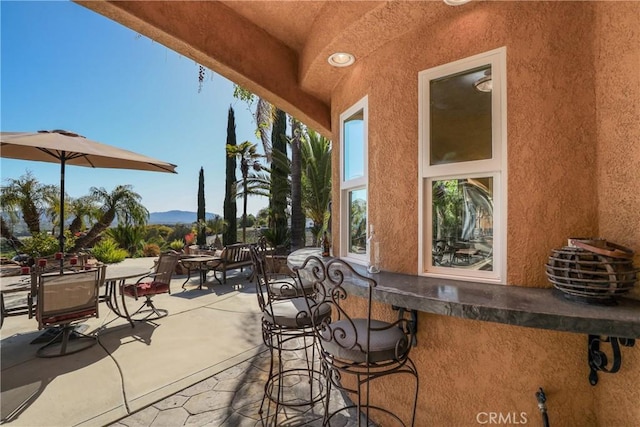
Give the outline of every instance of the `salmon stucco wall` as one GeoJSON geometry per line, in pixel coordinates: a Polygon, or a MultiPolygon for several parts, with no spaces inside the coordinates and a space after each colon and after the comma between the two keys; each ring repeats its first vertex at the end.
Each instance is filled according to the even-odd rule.
{"type": "MultiPolygon", "coordinates": [[[[636,253],[634,260],[636,266],[640,265],[640,2],[616,2],[616,7],[597,4],[594,31],[599,35],[596,41],[594,54],[597,72],[595,78],[597,138],[598,142],[597,161],[598,227],[600,236],[633,249],[636,253]]],[[[640,368],[640,350],[637,343],[633,349],[623,348],[623,364],[619,374],[601,375],[600,382],[596,388],[597,398],[595,402],[601,425],[630,425],[629,420],[636,420],[635,425],[640,425],[640,368]]],[[[640,300],[640,285],[636,284],[631,296],[640,300]]]]}
{"type": "MultiPolygon", "coordinates": [[[[595,76],[594,84],[596,93],[597,135],[598,144],[597,159],[598,228],[600,236],[635,250],[635,264],[640,266],[640,3],[636,2],[618,3],[616,8],[597,6],[596,30],[599,35],[595,45],[596,66],[599,71],[595,76]]],[[[640,286],[636,286],[633,294],[640,299],[640,286]]]]}
{"type": "MultiPolygon", "coordinates": [[[[480,2],[443,10],[416,32],[409,32],[367,58],[360,58],[335,89],[332,98],[332,121],[339,124],[339,115],[365,95],[369,98],[369,218],[381,240],[383,269],[416,274],[418,246],[418,73],[423,70],[503,46],[507,48],[508,231],[508,286],[550,287],[543,270],[550,250],[565,244],[568,237],[600,235],[640,250],[638,164],[638,75],[638,33],[638,3],[620,3],[552,2],[527,2],[525,6],[511,2],[480,2]],[[622,52],[622,56],[605,65],[605,52],[622,52]],[[618,203],[606,203],[605,197],[618,203]]],[[[551,424],[567,426],[604,425],[640,425],[640,399],[637,385],[640,379],[640,350],[623,348],[624,366],[619,374],[603,375],[597,387],[589,386],[586,353],[586,336],[509,326],[420,313],[418,345],[411,353],[420,373],[421,388],[416,425],[477,425],[477,412],[526,412],[531,424],[540,422],[534,394],[540,386],[547,392],[551,424]]],[[[402,380],[389,379],[375,390],[388,396],[399,396],[406,392],[402,380]]],[[[339,188],[334,184],[333,230],[339,230],[339,188]]],[[[334,150],[333,182],[339,183],[339,150],[334,150]]],[[[375,305],[380,316],[394,317],[387,307],[375,305]]],[[[339,253],[339,235],[334,232],[334,249],[339,253]]],[[[339,125],[332,137],[339,142],[339,125]]]]}
{"type": "MultiPolygon", "coordinates": [[[[417,274],[418,238],[418,73],[423,70],[503,46],[507,47],[508,237],[507,283],[528,286],[548,287],[543,267],[551,249],[564,245],[568,237],[594,235],[597,231],[597,198],[595,193],[596,137],[594,93],[574,83],[594,76],[592,47],[594,36],[586,22],[593,22],[593,8],[569,4],[529,3],[525,9],[511,3],[481,3],[464,10],[454,9],[418,31],[407,34],[377,53],[358,62],[334,92],[332,120],[339,124],[339,114],[365,95],[369,95],[369,221],[375,225],[381,240],[383,269],[417,274]],[[555,37],[560,30],[565,37],[555,37]]],[[[340,182],[337,166],[333,175],[334,182],[340,182]]],[[[338,249],[339,237],[334,232],[334,247],[338,249]]],[[[339,200],[339,190],[334,186],[334,200],[339,200]]],[[[338,149],[334,151],[334,163],[339,163],[338,149]]],[[[338,216],[334,215],[334,230],[338,229],[338,216]]],[[[333,139],[339,141],[338,129],[333,139]]]]}

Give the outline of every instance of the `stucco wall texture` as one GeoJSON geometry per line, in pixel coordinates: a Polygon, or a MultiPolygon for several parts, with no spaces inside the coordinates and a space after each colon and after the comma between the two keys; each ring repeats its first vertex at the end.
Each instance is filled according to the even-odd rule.
{"type": "MultiPolygon", "coordinates": [[[[358,61],[335,89],[332,98],[332,121],[339,124],[339,114],[367,94],[369,98],[369,217],[381,239],[383,269],[417,274],[418,188],[418,72],[502,46],[507,47],[508,187],[508,286],[549,287],[543,267],[550,250],[563,245],[570,236],[600,236],[640,251],[640,2],[587,3],[583,2],[527,2],[526,6],[504,2],[478,2],[457,8],[358,61]]],[[[640,425],[640,349],[623,348],[623,365],[619,374],[600,374],[600,383],[592,388],[587,381],[586,336],[473,321],[420,313],[418,345],[411,353],[421,375],[416,425],[451,426],[478,425],[478,412],[526,413],[530,426],[541,422],[534,394],[540,386],[547,392],[550,423],[563,426],[640,425]]],[[[406,394],[403,379],[388,379],[374,388],[374,395],[399,396],[406,394]]],[[[333,182],[339,183],[339,150],[334,150],[333,182]]],[[[376,304],[377,314],[391,319],[396,315],[387,308],[376,304]]],[[[338,211],[339,192],[334,185],[334,209],[338,211]]],[[[339,229],[338,217],[334,215],[333,230],[339,229]]],[[[334,248],[339,249],[338,235],[334,232],[334,248]]],[[[339,128],[335,125],[334,141],[339,141],[339,128]]],[[[360,302],[351,304],[354,309],[362,310],[360,302]]]]}

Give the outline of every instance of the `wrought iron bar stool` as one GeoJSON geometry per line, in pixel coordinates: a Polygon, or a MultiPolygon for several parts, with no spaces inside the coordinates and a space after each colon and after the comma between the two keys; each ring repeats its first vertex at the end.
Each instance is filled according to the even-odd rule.
{"type": "Polygon", "coordinates": [[[408,319],[401,318],[394,322],[388,322],[372,319],[372,293],[377,284],[371,277],[362,275],[355,271],[352,266],[340,259],[333,259],[325,265],[319,258],[313,256],[306,259],[302,266],[293,269],[300,280],[312,281],[315,290],[314,299],[304,299],[309,301],[308,308],[320,348],[322,367],[325,373],[327,390],[324,410],[323,425],[328,425],[337,414],[356,409],[358,416],[357,426],[369,424],[371,411],[386,422],[397,423],[403,426],[414,425],[419,382],[416,368],[409,355],[415,329],[408,319]],[[403,408],[384,408],[379,398],[372,403],[370,386],[372,382],[393,375],[403,375],[415,379],[415,389],[406,388],[407,392],[413,392],[408,397],[410,416],[404,420],[393,411],[403,408]],[[349,298],[347,287],[366,299],[366,312],[364,317],[351,317],[344,307],[349,298]],[[332,387],[350,393],[353,403],[331,411],[330,399],[332,387]],[[332,312],[331,318],[318,316],[317,311],[325,312],[329,307],[332,312]]]}
{"type": "MultiPolygon", "coordinates": [[[[313,322],[310,316],[306,299],[301,295],[305,293],[298,288],[294,277],[285,275],[277,276],[270,274],[264,250],[254,245],[250,249],[256,281],[257,298],[262,314],[262,330],[263,340],[270,353],[270,367],[259,412],[261,416],[263,425],[278,425],[278,415],[282,408],[293,407],[311,406],[323,400],[325,393],[324,381],[317,357],[313,322]],[[293,359],[286,356],[286,352],[303,352],[305,360],[303,365],[291,364],[288,359],[293,359]],[[300,378],[298,393],[285,391],[286,385],[295,383],[300,378]],[[276,406],[272,413],[272,406],[276,406]]],[[[314,315],[320,318],[329,318],[331,307],[327,307],[315,310],[314,315]]]]}

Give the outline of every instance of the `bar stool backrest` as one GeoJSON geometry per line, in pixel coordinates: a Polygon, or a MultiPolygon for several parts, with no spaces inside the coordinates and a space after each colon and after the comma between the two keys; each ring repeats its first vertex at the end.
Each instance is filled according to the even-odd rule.
{"type": "Polygon", "coordinates": [[[408,356],[412,336],[403,318],[395,322],[383,322],[372,318],[372,296],[377,283],[375,279],[359,274],[348,262],[335,258],[325,264],[320,258],[312,256],[306,259],[303,265],[294,269],[300,283],[313,281],[314,293],[307,298],[309,312],[317,332],[320,345],[339,358],[367,363],[378,362],[382,359],[395,360],[405,360],[408,356]],[[356,316],[344,309],[351,294],[364,299],[366,305],[365,310],[356,316]],[[332,317],[320,317],[315,314],[326,310],[327,306],[331,307],[332,317]],[[379,337],[387,342],[378,342],[379,337]],[[372,342],[372,331],[374,338],[372,342]]]}
{"type": "Polygon", "coordinates": [[[268,281],[266,277],[265,268],[264,263],[259,252],[259,250],[256,246],[252,245],[249,250],[253,265],[253,269],[256,281],[256,292],[259,305],[261,311],[264,312],[267,307],[271,305],[268,290],[268,281]]]}
{"type": "Polygon", "coordinates": [[[261,310],[270,309],[273,301],[294,298],[301,296],[302,292],[298,287],[295,279],[287,274],[281,274],[270,269],[271,251],[264,246],[259,245],[252,245],[249,249],[250,254],[256,279],[256,291],[258,296],[258,300],[261,310]]]}

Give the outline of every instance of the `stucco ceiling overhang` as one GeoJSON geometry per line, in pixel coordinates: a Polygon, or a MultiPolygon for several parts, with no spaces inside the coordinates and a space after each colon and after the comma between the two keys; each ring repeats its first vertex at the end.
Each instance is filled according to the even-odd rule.
{"type": "Polygon", "coordinates": [[[371,53],[395,38],[441,15],[446,10],[441,3],[425,2],[310,1],[112,1],[74,0],[79,4],[122,24],[190,58],[246,88],[286,111],[326,136],[331,137],[331,95],[337,83],[351,70],[331,67],[327,61],[329,55],[337,51],[352,52],[360,62],[371,53]]]}

